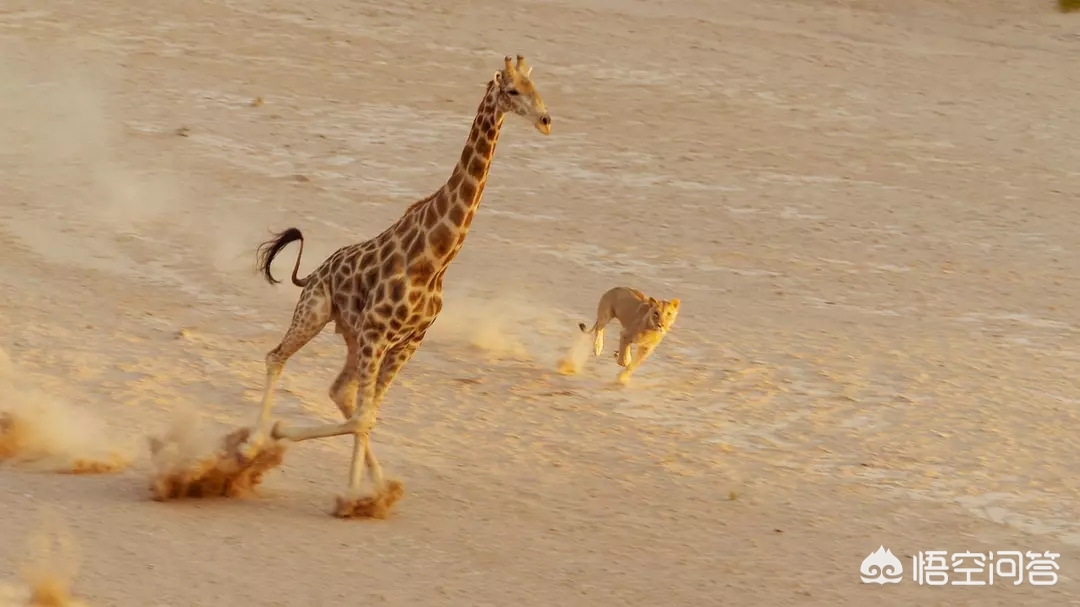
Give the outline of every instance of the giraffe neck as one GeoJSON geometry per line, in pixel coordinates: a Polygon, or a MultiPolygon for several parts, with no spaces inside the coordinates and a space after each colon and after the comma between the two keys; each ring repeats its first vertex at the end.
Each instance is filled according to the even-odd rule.
{"type": "Polygon", "coordinates": [[[481,200],[506,111],[499,106],[497,83],[493,79],[488,85],[485,95],[479,106],[467,140],[459,159],[449,179],[434,195],[415,204],[415,212],[408,214],[421,223],[428,236],[429,245],[428,250],[436,267],[446,267],[456,256],[463,244],[481,200]]]}
{"type": "Polygon", "coordinates": [[[493,79],[488,85],[484,98],[479,106],[468,137],[458,162],[449,180],[443,187],[450,199],[451,203],[462,205],[464,209],[474,211],[478,206],[482,196],[505,115],[505,110],[500,109],[498,101],[498,87],[493,79]]]}

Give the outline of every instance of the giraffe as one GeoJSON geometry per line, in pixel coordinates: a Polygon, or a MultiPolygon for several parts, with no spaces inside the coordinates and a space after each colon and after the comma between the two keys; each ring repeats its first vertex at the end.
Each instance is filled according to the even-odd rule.
{"type": "Polygon", "coordinates": [[[341,247],[304,279],[297,276],[305,238],[297,227],[289,228],[259,246],[256,265],[270,285],[278,283],[271,273],[272,260],[288,243],[300,242],[291,278],[294,285],[302,288],[290,326],[280,343],[266,355],[266,373],[261,408],[252,436],[241,452],[241,457],[252,458],[267,439],[297,441],[353,434],[354,440],[346,493],[338,498],[334,516],[349,518],[383,510],[402,494],[400,482],[387,482],[370,446],[370,435],[385,394],[396,376],[415,353],[442,308],[443,275],[464,244],[482,196],[505,115],[512,113],[531,121],[542,135],[551,134],[551,118],[530,77],[531,68],[520,54],[515,63],[506,55],[503,66],[489,81],[458,162],[445,184],[432,194],[411,204],[396,222],[369,241],[341,247]],[[337,334],[342,335],[348,352],[344,366],[328,392],[346,421],[291,429],[278,420],[268,431],[273,389],[288,359],[318,334],[332,320],[337,334]],[[360,497],[364,464],[375,486],[375,496],[360,497]]]}

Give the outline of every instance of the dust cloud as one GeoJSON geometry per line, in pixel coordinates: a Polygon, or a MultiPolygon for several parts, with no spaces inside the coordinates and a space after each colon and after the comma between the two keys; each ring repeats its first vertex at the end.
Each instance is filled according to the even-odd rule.
{"type": "Polygon", "coordinates": [[[74,579],[78,572],[81,556],[78,544],[73,535],[61,519],[50,510],[45,510],[38,529],[31,533],[27,541],[28,560],[20,569],[21,583],[0,583],[0,607],[90,607],[85,603],[72,597],[71,589],[74,579]]]}
{"type": "Polygon", "coordinates": [[[35,470],[73,474],[106,473],[120,471],[130,464],[134,450],[133,445],[119,442],[110,436],[97,418],[84,409],[75,407],[46,393],[23,379],[25,374],[20,373],[4,351],[0,349],[0,462],[35,470]]]}
{"type": "Polygon", "coordinates": [[[120,154],[125,125],[111,113],[117,110],[109,106],[111,87],[117,75],[103,65],[82,65],[74,58],[57,54],[48,59],[14,44],[0,45],[0,143],[0,158],[34,187],[33,191],[20,192],[16,201],[27,213],[25,219],[45,220],[44,210],[59,211],[64,215],[48,225],[61,233],[75,227],[109,227],[121,231],[133,231],[139,225],[166,217],[179,204],[176,183],[162,172],[150,172],[148,167],[136,166],[120,154]]]}
{"type": "Polygon", "coordinates": [[[206,269],[255,284],[253,268],[255,248],[263,234],[250,219],[258,201],[250,201],[243,210],[214,200],[192,199],[193,177],[176,172],[168,158],[146,156],[147,138],[176,136],[171,126],[126,123],[121,74],[116,67],[61,53],[44,56],[16,43],[0,43],[0,168],[28,186],[12,191],[6,201],[3,230],[50,262],[144,278],[151,272],[157,280],[185,280],[159,267],[173,258],[179,245],[189,257],[202,258],[206,269]]]}
{"type": "Polygon", "coordinates": [[[485,353],[490,359],[510,359],[528,361],[552,355],[554,344],[548,329],[553,323],[550,310],[515,293],[507,292],[486,297],[475,293],[458,293],[446,295],[444,307],[432,329],[430,335],[433,341],[465,345],[485,353]]]}
{"type": "Polygon", "coordinates": [[[564,375],[575,375],[581,371],[593,353],[593,336],[590,334],[579,334],[574,340],[572,345],[564,356],[559,360],[557,368],[558,372],[564,375]]]}
{"type": "Polygon", "coordinates": [[[266,472],[282,464],[287,442],[267,440],[253,457],[247,459],[240,457],[240,448],[250,435],[251,428],[240,428],[226,434],[206,423],[203,417],[190,410],[180,410],[175,415],[173,422],[161,436],[148,438],[153,468],[150,489],[154,499],[160,501],[187,498],[218,497],[251,497],[266,472]]]}
{"type": "Polygon", "coordinates": [[[450,297],[432,328],[431,337],[436,341],[464,344],[485,352],[492,358],[514,358],[528,360],[532,355],[515,329],[528,309],[520,302],[503,299],[487,299],[472,295],[450,297]]]}

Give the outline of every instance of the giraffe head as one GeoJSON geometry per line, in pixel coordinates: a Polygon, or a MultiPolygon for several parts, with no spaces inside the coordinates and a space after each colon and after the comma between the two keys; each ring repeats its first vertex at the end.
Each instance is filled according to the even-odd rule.
{"type": "Polygon", "coordinates": [[[531,121],[539,132],[547,136],[551,131],[551,118],[541,97],[530,78],[531,69],[523,56],[517,55],[516,65],[508,55],[504,60],[504,69],[495,73],[494,79],[498,92],[498,103],[501,110],[519,115],[531,121]]]}

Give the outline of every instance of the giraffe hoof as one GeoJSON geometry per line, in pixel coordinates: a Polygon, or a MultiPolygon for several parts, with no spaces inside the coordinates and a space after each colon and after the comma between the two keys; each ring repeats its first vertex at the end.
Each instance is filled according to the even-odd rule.
{"type": "Polygon", "coordinates": [[[235,459],[238,464],[243,467],[250,465],[259,457],[263,450],[261,445],[246,445],[236,450],[235,455],[235,459]]]}
{"type": "Polygon", "coordinates": [[[228,448],[228,436],[226,440],[227,450],[232,452],[237,463],[242,466],[249,464],[258,456],[262,449],[264,438],[260,436],[255,436],[245,442],[238,442],[233,445],[231,449],[228,448]]]}
{"type": "MultiPolygon", "coordinates": [[[[154,500],[163,501],[186,498],[199,498],[215,496],[230,497],[246,497],[255,495],[255,487],[261,483],[266,472],[281,465],[286,447],[281,444],[266,444],[265,435],[255,432],[248,428],[240,428],[223,437],[217,449],[198,458],[180,462],[173,458],[154,459],[155,472],[150,487],[154,500]]],[[[171,445],[159,440],[158,451],[184,448],[183,443],[171,445]]]]}
{"type": "Polygon", "coordinates": [[[383,519],[387,518],[392,507],[400,500],[404,493],[404,488],[402,482],[395,480],[387,480],[383,487],[377,489],[373,495],[359,497],[339,496],[336,501],[336,505],[333,515],[338,518],[366,518],[383,519]]]}

